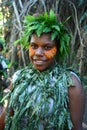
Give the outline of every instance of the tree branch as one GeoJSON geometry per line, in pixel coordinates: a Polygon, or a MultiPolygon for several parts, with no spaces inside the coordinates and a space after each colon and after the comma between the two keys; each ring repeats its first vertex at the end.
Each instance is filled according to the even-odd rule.
{"type": "Polygon", "coordinates": [[[67,0],[73,7],[75,12],[75,16],[76,26],[77,28],[80,41],[80,43],[83,47],[84,46],[82,37],[81,36],[79,25],[78,20],[77,11],[75,5],[73,4],[74,3],[69,0],[67,0]]]}
{"type": "MultiPolygon", "coordinates": [[[[15,0],[14,0],[12,4],[13,4],[14,11],[16,15],[17,21],[19,25],[19,31],[20,29],[19,36],[21,36],[22,30],[22,28],[19,15],[17,9],[16,5],[15,0]]],[[[24,65],[25,67],[26,65],[24,55],[23,49],[21,45],[21,47],[22,58],[24,65]]]]}

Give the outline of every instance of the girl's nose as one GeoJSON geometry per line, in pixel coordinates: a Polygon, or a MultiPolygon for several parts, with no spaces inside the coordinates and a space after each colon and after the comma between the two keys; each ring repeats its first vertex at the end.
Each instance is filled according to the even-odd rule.
{"type": "Polygon", "coordinates": [[[36,49],[36,53],[34,54],[38,55],[42,55],[43,53],[43,51],[41,47],[40,47],[36,49]]]}

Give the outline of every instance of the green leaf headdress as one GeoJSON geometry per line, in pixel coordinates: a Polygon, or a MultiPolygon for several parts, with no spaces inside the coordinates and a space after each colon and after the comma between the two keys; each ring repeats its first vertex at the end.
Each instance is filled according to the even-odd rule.
{"type": "Polygon", "coordinates": [[[24,30],[21,40],[21,44],[22,42],[23,46],[28,47],[29,45],[29,39],[33,33],[36,33],[38,37],[43,33],[51,33],[51,39],[53,40],[55,39],[60,41],[61,42],[57,44],[60,44],[59,54],[58,55],[63,58],[64,57],[68,54],[69,50],[69,46],[70,36],[67,31],[67,29],[64,24],[68,19],[67,19],[62,23],[57,21],[57,20],[56,16],[52,10],[51,10],[49,14],[46,12],[43,14],[41,14],[38,16],[27,15],[25,18],[24,23],[24,30]]]}

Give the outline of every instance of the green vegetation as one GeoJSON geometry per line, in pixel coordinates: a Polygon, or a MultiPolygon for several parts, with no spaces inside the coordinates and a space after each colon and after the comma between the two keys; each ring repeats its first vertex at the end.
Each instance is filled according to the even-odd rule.
{"type": "Polygon", "coordinates": [[[24,30],[23,35],[21,39],[21,43],[24,44],[22,45],[28,47],[29,45],[29,39],[34,32],[36,33],[38,37],[43,33],[49,33],[50,31],[51,35],[51,38],[52,40],[57,39],[55,40],[60,40],[60,50],[59,50],[60,52],[59,57],[62,56],[60,57],[65,58],[66,55],[68,55],[69,50],[70,36],[68,32],[68,30],[65,26],[64,24],[66,23],[69,18],[68,18],[63,22],[57,21],[57,20],[56,16],[52,10],[51,9],[49,13],[47,12],[45,12],[45,13],[41,15],[41,14],[37,16],[28,15],[25,17],[24,24],[24,30]]]}

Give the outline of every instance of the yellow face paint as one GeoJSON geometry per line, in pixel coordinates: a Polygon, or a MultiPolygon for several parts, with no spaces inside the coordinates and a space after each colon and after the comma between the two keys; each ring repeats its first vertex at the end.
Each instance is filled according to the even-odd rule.
{"type": "Polygon", "coordinates": [[[30,45],[29,50],[29,55],[30,57],[34,56],[35,52],[35,51],[30,45]]]}
{"type": "Polygon", "coordinates": [[[49,59],[53,58],[56,54],[57,50],[56,46],[51,49],[45,52],[44,51],[45,56],[49,59]]]}

